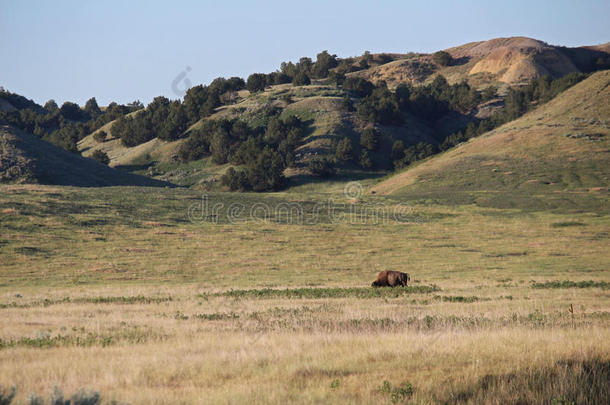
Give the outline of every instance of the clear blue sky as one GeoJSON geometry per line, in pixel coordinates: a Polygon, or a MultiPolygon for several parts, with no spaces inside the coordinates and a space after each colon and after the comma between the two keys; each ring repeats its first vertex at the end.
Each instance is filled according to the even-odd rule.
{"type": "Polygon", "coordinates": [[[314,55],[325,49],[340,56],[361,55],[366,49],[375,52],[431,52],[467,42],[509,36],[528,36],[551,43],[569,46],[592,45],[610,41],[610,0],[503,1],[343,1],[230,1],[61,1],[0,0],[0,85],[41,103],[53,97],[59,104],[67,100],[81,104],[94,95],[101,106],[113,101],[124,103],[138,99],[148,104],[156,94],[176,99],[171,82],[183,71],[191,84],[208,83],[215,77],[245,76],[254,72],[269,72],[278,68],[281,62],[314,55]]]}

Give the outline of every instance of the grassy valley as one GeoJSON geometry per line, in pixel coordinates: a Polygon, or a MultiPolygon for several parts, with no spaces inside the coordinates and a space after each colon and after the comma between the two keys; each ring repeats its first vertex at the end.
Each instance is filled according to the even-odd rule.
{"type": "Polygon", "coordinates": [[[392,402],[393,395],[412,403],[435,401],[453,403],[546,398],[582,398],[581,383],[601,390],[595,398],[608,398],[595,378],[602,378],[608,359],[608,334],[607,215],[582,203],[577,209],[538,211],[412,203],[397,218],[378,216],[380,210],[392,210],[398,202],[377,196],[364,197],[357,203],[339,193],[207,194],[207,211],[199,193],[179,189],[123,188],[88,189],[36,186],[4,186],[0,206],[2,218],[0,309],[6,322],[0,336],[1,382],[19,386],[17,399],[33,393],[46,396],[56,384],[69,394],[85,386],[99,391],[105,400],[118,399],[132,403],[197,402],[202,394],[208,402],[239,402],[251,397],[268,403],[303,402],[392,402]],[[413,285],[405,289],[373,289],[368,287],[380,269],[408,270],[413,285]],[[303,216],[282,211],[281,204],[300,204],[303,216]],[[314,208],[328,203],[331,196],[338,205],[330,212],[314,208]],[[250,214],[253,207],[267,207],[267,214],[250,214]],[[227,208],[244,205],[242,216],[227,208]],[[36,368],[23,366],[36,358],[36,368]]]}
{"type": "Polygon", "coordinates": [[[231,403],[578,404],[610,403],[610,340],[609,205],[610,70],[604,70],[609,46],[563,48],[520,36],[466,44],[431,54],[370,54],[343,59],[322,51],[317,58],[282,64],[278,71],[193,86],[180,101],[157,96],[147,107],[137,102],[98,108],[94,98],[82,108],[73,103],[40,105],[5,90],[0,93],[0,326],[0,404],[102,404],[231,403]],[[375,288],[370,285],[383,269],[408,272],[411,279],[407,287],[375,288]]]}

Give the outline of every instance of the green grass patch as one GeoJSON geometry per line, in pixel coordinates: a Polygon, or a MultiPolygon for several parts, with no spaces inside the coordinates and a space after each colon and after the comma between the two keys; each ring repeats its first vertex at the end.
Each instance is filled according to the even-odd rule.
{"type": "Polygon", "coordinates": [[[480,298],[476,296],[445,296],[435,295],[433,299],[445,302],[467,303],[471,303],[481,301],[488,301],[491,299],[489,298],[480,298]]]}
{"type": "Polygon", "coordinates": [[[581,222],[573,221],[564,221],[560,222],[556,222],[551,224],[551,227],[557,228],[560,227],[567,227],[582,226],[586,226],[586,224],[581,222]]]}
{"type": "Polygon", "coordinates": [[[87,297],[83,297],[72,299],[70,297],[66,297],[59,299],[47,299],[26,303],[21,303],[13,302],[6,304],[0,302],[0,309],[15,308],[47,307],[53,305],[68,303],[83,303],[106,304],[156,304],[164,302],[170,302],[174,300],[171,296],[165,297],[148,297],[140,295],[136,296],[109,296],[87,297]]]}
{"type": "Polygon", "coordinates": [[[119,304],[156,304],[164,302],[170,302],[174,300],[171,296],[165,297],[148,297],[139,295],[137,296],[108,296],[88,297],[78,298],[72,301],[78,303],[112,304],[116,303],[119,304]]]}
{"type": "Polygon", "coordinates": [[[196,314],[192,316],[192,317],[197,319],[215,321],[216,320],[229,320],[238,319],[240,315],[233,312],[229,312],[231,313],[220,313],[200,314],[196,314]]]}
{"type": "Polygon", "coordinates": [[[578,282],[567,280],[561,281],[552,281],[537,283],[539,282],[533,282],[531,285],[532,288],[539,289],[547,289],[570,288],[593,288],[610,289],[610,283],[603,281],[595,281],[591,280],[585,281],[578,281],[578,282]]]}
{"type": "Polygon", "coordinates": [[[409,398],[413,395],[414,389],[411,383],[407,382],[404,382],[398,386],[393,387],[389,381],[384,380],[382,386],[378,388],[378,392],[385,395],[388,395],[392,403],[403,403],[409,398]]]}
{"type": "MultiPolygon", "coordinates": [[[[238,298],[259,298],[263,299],[280,298],[318,299],[325,298],[395,298],[414,293],[428,293],[440,291],[439,287],[435,285],[414,286],[390,288],[357,287],[347,288],[307,288],[285,289],[274,289],[268,288],[260,289],[238,290],[231,290],[219,293],[211,294],[214,296],[224,296],[238,298]]],[[[202,297],[208,296],[202,293],[202,297]]]]}
{"type": "Polygon", "coordinates": [[[44,349],[47,348],[72,346],[79,347],[83,347],[100,346],[105,347],[123,342],[130,344],[146,343],[152,339],[158,339],[163,338],[150,330],[137,327],[136,327],[99,334],[92,332],[80,335],[63,335],[59,334],[52,337],[49,333],[34,337],[22,337],[18,339],[0,339],[0,350],[18,347],[28,347],[44,349]]]}

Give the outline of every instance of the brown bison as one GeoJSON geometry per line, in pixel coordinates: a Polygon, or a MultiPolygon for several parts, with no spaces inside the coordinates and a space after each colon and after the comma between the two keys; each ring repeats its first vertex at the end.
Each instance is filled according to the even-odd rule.
{"type": "Polygon", "coordinates": [[[406,286],[410,280],[410,276],[406,273],[395,271],[381,271],[378,275],[377,280],[372,283],[372,287],[383,287],[388,286],[392,287],[399,286],[406,286]]]}

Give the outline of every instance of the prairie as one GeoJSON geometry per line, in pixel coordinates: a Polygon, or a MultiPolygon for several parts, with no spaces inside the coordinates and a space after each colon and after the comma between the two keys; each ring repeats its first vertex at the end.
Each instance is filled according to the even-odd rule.
{"type": "Polygon", "coordinates": [[[68,395],[84,387],[99,391],[104,402],[114,400],[130,403],[384,403],[604,403],[610,398],[607,385],[610,356],[610,300],[607,250],[609,219],[597,202],[571,195],[575,202],[546,209],[494,207],[488,204],[448,204],[371,195],[345,196],[337,184],[319,185],[317,194],[299,191],[265,194],[200,193],[192,190],[124,187],[84,188],[41,186],[1,186],[0,215],[0,387],[17,386],[16,404],[24,402],[33,394],[47,398],[56,385],[68,395]],[[383,268],[409,272],[412,282],[407,289],[373,289],[369,285],[383,268]]]}

